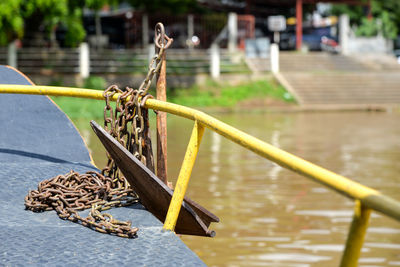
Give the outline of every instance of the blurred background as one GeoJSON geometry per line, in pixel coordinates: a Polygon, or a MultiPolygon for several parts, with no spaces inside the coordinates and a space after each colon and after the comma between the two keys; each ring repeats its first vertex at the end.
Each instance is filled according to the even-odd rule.
{"type": "Polygon", "coordinates": [[[336,71],[354,69],[361,70],[392,69],[397,67],[396,59],[400,56],[400,42],[399,31],[400,21],[399,1],[326,0],[284,0],[280,1],[236,0],[183,0],[151,1],[129,0],[81,0],[77,1],[35,0],[5,0],[1,2],[0,25],[0,63],[15,66],[28,75],[38,84],[76,85],[94,87],[93,82],[102,87],[117,82],[122,85],[137,86],[146,71],[149,58],[153,53],[154,26],[158,22],[164,22],[167,34],[175,40],[168,54],[169,63],[170,87],[186,87],[203,82],[209,77],[225,80],[243,80],[252,75],[267,75],[271,70],[270,54],[271,43],[276,43],[283,52],[280,59],[282,71],[317,69],[336,71]],[[212,50],[216,58],[213,67],[211,58],[212,50]],[[290,53],[298,50],[302,53],[290,53]]]}
{"type": "MultiPolygon", "coordinates": [[[[77,86],[102,90],[111,84],[138,87],[147,73],[148,64],[154,53],[154,27],[157,22],[163,22],[168,36],[174,39],[172,46],[166,51],[168,101],[202,109],[222,120],[271,144],[361,183],[379,190],[384,194],[399,199],[400,179],[400,1],[394,0],[163,0],[1,0],[0,5],[0,63],[15,66],[39,85],[77,86]]],[[[222,221],[212,227],[218,234],[212,239],[183,236],[183,241],[209,266],[338,266],[352,217],[354,203],[299,175],[292,173],[241,148],[210,131],[206,131],[187,194],[218,215],[222,221]]],[[[373,212],[359,266],[400,266],[400,228],[399,223],[373,212]]],[[[104,103],[93,100],[53,97],[55,101],[76,124],[87,143],[99,168],[105,165],[104,149],[89,128],[88,119],[95,119],[101,124],[104,103]]],[[[176,180],[193,123],[169,115],[168,120],[168,175],[172,183],[176,180]]]]}

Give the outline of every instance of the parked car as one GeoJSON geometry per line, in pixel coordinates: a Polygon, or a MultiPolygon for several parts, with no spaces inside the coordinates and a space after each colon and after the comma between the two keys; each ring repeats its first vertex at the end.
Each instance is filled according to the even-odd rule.
{"type": "MultiPolygon", "coordinates": [[[[322,49],[321,45],[323,37],[328,39],[337,43],[337,39],[330,34],[330,27],[325,27],[321,28],[303,28],[303,36],[302,40],[303,46],[307,46],[308,50],[314,51],[318,51],[322,49]]],[[[296,34],[293,28],[289,31],[283,32],[282,31],[280,41],[280,48],[283,50],[292,50],[296,49],[296,34]]],[[[334,42],[329,42],[332,44],[334,42]]]]}

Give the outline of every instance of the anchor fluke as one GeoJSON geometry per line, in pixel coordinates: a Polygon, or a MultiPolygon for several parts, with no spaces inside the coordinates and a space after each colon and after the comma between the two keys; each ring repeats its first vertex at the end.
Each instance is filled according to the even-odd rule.
{"type": "MultiPolygon", "coordinates": [[[[132,186],[139,197],[142,204],[156,217],[162,222],[164,222],[173,193],[173,191],[166,185],[152,172],[141,162],[137,159],[117,141],[94,121],[91,121],[90,124],[94,131],[129,183],[132,186]]],[[[195,202],[185,197],[177,222],[175,229],[176,234],[182,234],[204,236],[213,237],[216,233],[208,228],[211,222],[219,222],[219,218],[195,202]]]]}

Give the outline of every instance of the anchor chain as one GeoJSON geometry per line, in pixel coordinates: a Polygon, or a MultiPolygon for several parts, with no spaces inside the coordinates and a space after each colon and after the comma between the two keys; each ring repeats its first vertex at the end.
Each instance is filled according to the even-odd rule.
{"type": "MultiPolygon", "coordinates": [[[[25,198],[25,208],[34,212],[41,212],[49,210],[55,210],[61,219],[68,220],[82,225],[99,232],[111,234],[122,237],[131,238],[136,237],[138,228],[132,228],[130,221],[125,222],[116,220],[109,214],[100,212],[115,207],[128,206],[139,201],[137,196],[124,177],[109,154],[107,152],[108,164],[99,172],[89,171],[84,174],[80,174],[71,170],[67,175],[59,175],[50,179],[40,182],[37,190],[31,190],[25,198]],[[77,212],[91,208],[89,215],[85,218],[80,216],[77,212]]],[[[126,87],[123,91],[116,85],[112,85],[105,90],[103,94],[105,99],[104,118],[104,129],[129,151],[150,169],[154,172],[154,166],[149,129],[148,111],[142,106],[146,99],[152,96],[147,93],[151,85],[154,75],[160,71],[163,55],[172,42],[172,39],[165,35],[163,25],[159,22],[156,27],[155,42],[158,52],[150,61],[148,73],[138,89],[126,87]],[[115,109],[111,104],[111,98],[118,93],[115,109]]]]}
{"type": "Polygon", "coordinates": [[[122,237],[130,238],[135,236],[139,228],[131,228],[131,221],[123,222],[114,219],[110,214],[102,214],[99,212],[115,207],[128,206],[138,201],[125,179],[121,182],[120,180],[114,181],[109,177],[104,176],[97,172],[91,171],[84,174],[80,174],[71,170],[67,175],[60,175],[40,182],[37,190],[31,190],[25,198],[25,204],[26,208],[35,212],[40,212],[54,209],[60,218],[81,224],[99,232],[113,234],[122,237]],[[91,208],[89,215],[85,218],[81,217],[77,211],[91,208]]]}

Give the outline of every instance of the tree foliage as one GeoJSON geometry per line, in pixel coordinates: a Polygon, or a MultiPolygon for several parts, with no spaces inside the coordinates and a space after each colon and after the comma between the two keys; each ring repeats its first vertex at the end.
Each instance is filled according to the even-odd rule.
{"type": "Polygon", "coordinates": [[[150,13],[159,11],[165,13],[176,14],[198,10],[197,0],[94,0],[0,0],[0,46],[5,46],[10,42],[18,38],[22,38],[27,35],[32,35],[36,32],[44,33],[48,39],[55,42],[55,34],[57,27],[61,26],[66,29],[64,45],[72,47],[77,46],[85,37],[86,33],[84,29],[82,17],[84,8],[93,10],[97,17],[102,7],[106,5],[112,6],[122,2],[128,2],[134,7],[150,13]]]}
{"type": "Polygon", "coordinates": [[[84,8],[92,9],[96,12],[100,10],[104,5],[113,5],[119,2],[119,0],[0,0],[0,46],[6,45],[13,40],[17,38],[21,38],[28,33],[41,31],[45,33],[49,39],[55,38],[55,31],[58,26],[63,26],[66,30],[65,41],[65,45],[70,46],[76,46],[84,39],[86,34],[83,25],[82,15],[84,8]]]}
{"type": "Polygon", "coordinates": [[[77,47],[84,39],[86,35],[85,29],[84,29],[82,21],[82,10],[78,8],[76,8],[71,11],[71,13],[64,21],[67,31],[65,37],[65,45],[69,47],[77,47]]]}
{"type": "Polygon", "coordinates": [[[22,14],[20,13],[20,9],[22,0],[1,0],[0,3],[0,46],[6,45],[9,41],[18,38],[22,37],[23,33],[24,25],[22,14]]]}
{"type": "Polygon", "coordinates": [[[373,18],[368,20],[367,15],[367,9],[361,6],[335,5],[333,6],[332,11],[334,14],[339,15],[344,13],[349,15],[352,24],[357,26],[356,34],[362,36],[374,36],[381,32],[385,38],[395,39],[399,33],[400,27],[400,0],[387,0],[383,1],[379,0],[371,0],[371,11],[373,18]]]}
{"type": "Polygon", "coordinates": [[[41,26],[45,28],[45,30],[49,32],[65,18],[68,14],[68,9],[67,0],[26,0],[22,2],[23,4],[23,15],[26,20],[33,17],[37,17],[42,22],[41,26]]]}

